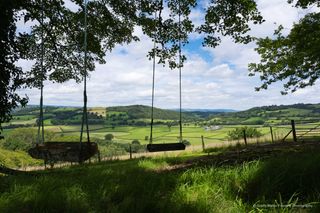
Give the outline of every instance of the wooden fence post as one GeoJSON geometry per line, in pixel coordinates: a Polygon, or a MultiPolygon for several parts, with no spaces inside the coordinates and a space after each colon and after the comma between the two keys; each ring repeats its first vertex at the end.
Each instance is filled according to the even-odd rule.
{"type": "Polygon", "coordinates": [[[243,133],[244,140],[246,147],[247,145],[247,138],[245,129],[244,128],[243,133]]]}
{"type": "Polygon", "coordinates": [[[98,153],[98,161],[100,164],[101,160],[101,157],[99,149],[97,155],[98,153]]]}
{"type": "Polygon", "coordinates": [[[130,155],[130,159],[132,159],[132,150],[131,143],[129,147],[130,155]]]}
{"type": "Polygon", "coordinates": [[[204,152],[205,150],[205,144],[203,135],[201,135],[202,144],[202,148],[204,152]]]}
{"type": "Polygon", "coordinates": [[[297,142],[296,130],[295,125],[295,121],[293,120],[291,120],[292,131],[293,137],[293,141],[296,142],[297,142]]]}
{"type": "Polygon", "coordinates": [[[274,143],[274,138],[272,126],[270,126],[270,130],[272,143],[274,143]]]}

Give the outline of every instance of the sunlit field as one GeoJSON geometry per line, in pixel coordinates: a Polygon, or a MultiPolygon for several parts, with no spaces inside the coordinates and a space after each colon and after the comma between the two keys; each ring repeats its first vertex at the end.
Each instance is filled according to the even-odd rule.
{"type": "MultiPolygon", "coordinates": [[[[104,139],[105,134],[110,134],[114,135],[114,141],[121,143],[130,143],[136,139],[142,144],[149,143],[150,131],[150,126],[143,127],[121,126],[112,128],[101,125],[89,125],[91,138],[104,139]]],[[[193,145],[200,145],[202,142],[201,136],[203,136],[205,144],[228,141],[228,132],[244,125],[227,125],[221,126],[216,130],[207,130],[203,127],[189,125],[183,126],[183,139],[189,141],[193,145]]],[[[164,125],[158,125],[153,127],[153,142],[157,143],[176,142],[179,138],[179,126],[173,126],[170,128],[164,125]]],[[[58,135],[69,136],[75,136],[80,135],[81,125],[45,125],[45,130],[53,132],[58,135]]],[[[290,131],[291,126],[278,126],[273,128],[274,139],[279,139],[290,131]]],[[[270,127],[266,127],[255,125],[250,126],[256,128],[264,135],[257,141],[270,140],[271,138],[270,127]]],[[[4,129],[4,135],[7,135],[12,129],[4,129]]],[[[315,124],[310,124],[302,127],[308,128],[312,128],[315,124]]],[[[33,127],[31,128],[37,129],[37,127],[33,127]]]]}

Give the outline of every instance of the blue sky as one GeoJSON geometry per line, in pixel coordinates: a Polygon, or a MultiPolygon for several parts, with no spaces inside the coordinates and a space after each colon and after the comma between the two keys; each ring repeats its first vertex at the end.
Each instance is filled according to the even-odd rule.
{"type": "MultiPolygon", "coordinates": [[[[248,77],[247,63],[258,62],[260,57],[254,52],[255,44],[244,45],[234,44],[230,38],[223,38],[221,45],[214,49],[202,47],[202,37],[193,33],[190,37],[190,43],[182,51],[189,57],[182,71],[183,75],[182,79],[183,108],[228,108],[240,110],[263,105],[303,103],[319,103],[318,93],[320,86],[317,82],[315,86],[300,90],[295,93],[284,96],[280,94],[281,88],[281,82],[271,86],[267,91],[255,92],[254,87],[259,86],[260,82],[258,77],[248,77]]],[[[107,106],[141,104],[151,105],[152,62],[147,59],[146,54],[152,47],[152,41],[143,34],[140,28],[136,28],[135,33],[142,41],[123,46],[117,46],[112,53],[107,53],[106,59],[107,63],[102,65],[97,64],[95,72],[91,73],[88,83],[88,106],[107,106]]],[[[287,4],[287,0],[260,0],[256,2],[266,21],[262,26],[253,26],[252,34],[256,36],[271,36],[276,27],[275,23],[283,25],[287,30],[306,13],[317,8],[306,11],[297,9],[287,4]]],[[[178,108],[179,104],[178,77],[178,71],[157,66],[156,77],[155,106],[163,108],[178,108]]],[[[73,81],[69,81],[63,84],[53,84],[46,81],[44,91],[45,97],[43,102],[47,105],[82,106],[82,84],[77,84],[73,81]]],[[[36,89],[20,90],[20,94],[27,94],[31,104],[38,104],[40,92],[36,89]]],[[[204,14],[200,7],[192,11],[191,17],[196,25],[202,22],[204,14]]],[[[31,61],[19,61],[20,65],[27,70],[33,65],[31,61]]],[[[19,31],[27,30],[23,23],[19,23],[19,31]]],[[[201,2],[205,4],[206,0],[201,2]]]]}

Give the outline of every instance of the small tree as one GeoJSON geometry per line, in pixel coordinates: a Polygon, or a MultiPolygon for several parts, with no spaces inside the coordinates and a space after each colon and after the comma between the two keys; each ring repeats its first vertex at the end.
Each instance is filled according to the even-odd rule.
{"type": "Polygon", "coordinates": [[[167,126],[169,130],[170,133],[171,129],[171,128],[173,124],[173,122],[167,122],[167,126]]]}
{"type": "Polygon", "coordinates": [[[244,130],[246,133],[246,137],[249,138],[259,137],[262,136],[262,133],[255,128],[251,127],[250,127],[244,126],[246,127],[238,127],[233,130],[229,131],[228,134],[228,138],[232,140],[239,140],[243,138],[244,136],[244,130]]]}
{"type": "Polygon", "coordinates": [[[186,146],[190,146],[191,145],[190,141],[186,140],[182,140],[182,143],[186,146]]]}
{"type": "Polygon", "coordinates": [[[140,145],[140,141],[136,139],[135,138],[132,142],[132,144],[140,145]]]}
{"type": "Polygon", "coordinates": [[[109,133],[110,134],[106,134],[105,136],[105,140],[110,141],[112,141],[114,139],[114,135],[109,133]]]}

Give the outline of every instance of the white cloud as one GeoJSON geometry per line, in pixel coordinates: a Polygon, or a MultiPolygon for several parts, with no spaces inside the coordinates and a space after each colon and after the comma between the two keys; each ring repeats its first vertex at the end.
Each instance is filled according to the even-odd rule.
{"type": "Polygon", "coordinates": [[[235,75],[234,74],[233,70],[230,69],[228,64],[221,64],[219,65],[211,68],[204,74],[209,77],[224,78],[231,78],[235,75]]]}

